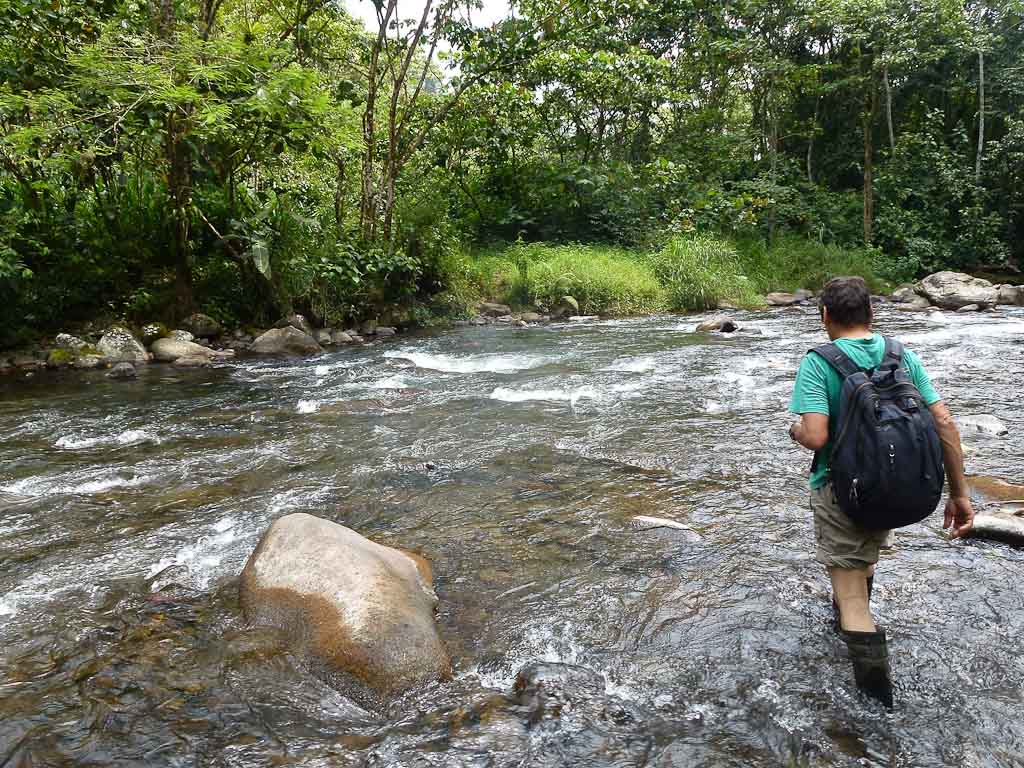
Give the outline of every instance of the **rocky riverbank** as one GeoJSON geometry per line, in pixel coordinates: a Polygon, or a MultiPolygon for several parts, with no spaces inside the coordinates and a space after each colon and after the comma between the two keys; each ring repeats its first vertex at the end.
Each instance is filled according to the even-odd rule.
{"type": "MultiPolygon", "coordinates": [[[[380,325],[371,320],[349,328],[315,327],[300,313],[281,318],[271,329],[239,328],[228,330],[210,316],[194,313],[173,330],[157,322],[134,329],[122,323],[88,333],[62,333],[34,348],[0,353],[0,374],[20,374],[30,376],[44,370],[108,368],[113,378],[133,378],[136,366],[162,362],[183,368],[205,366],[236,355],[292,357],[315,355],[335,347],[378,342],[400,334],[400,328],[380,325]]],[[[901,311],[953,311],[962,313],[994,310],[998,305],[1024,306],[1024,286],[999,285],[961,273],[938,272],[914,284],[904,284],[888,296],[875,296],[876,302],[891,302],[901,311]]],[[[453,322],[456,327],[502,324],[520,327],[580,317],[580,305],[574,297],[565,295],[552,308],[536,306],[519,312],[502,303],[485,301],[478,304],[471,318],[453,322]]],[[[764,296],[764,306],[780,308],[811,305],[817,297],[813,291],[801,289],[792,293],[774,292],[764,296]]],[[[722,316],[702,324],[700,330],[726,331],[740,327],[730,318],[722,316]]],[[[734,310],[733,305],[721,304],[720,310],[734,310]]]]}

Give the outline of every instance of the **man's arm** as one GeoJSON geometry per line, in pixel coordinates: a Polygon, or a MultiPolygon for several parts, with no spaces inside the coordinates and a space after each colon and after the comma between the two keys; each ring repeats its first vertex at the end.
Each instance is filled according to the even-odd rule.
{"type": "Polygon", "coordinates": [[[828,440],[829,415],[820,413],[802,413],[800,421],[792,423],[789,431],[790,437],[805,448],[816,451],[822,449],[828,440]]]}
{"type": "Polygon", "coordinates": [[[950,488],[949,498],[945,510],[943,527],[951,529],[950,534],[951,538],[959,538],[968,533],[973,526],[974,512],[964,471],[962,449],[959,431],[947,406],[943,401],[939,401],[928,407],[935,422],[942,447],[943,457],[950,488]]]}

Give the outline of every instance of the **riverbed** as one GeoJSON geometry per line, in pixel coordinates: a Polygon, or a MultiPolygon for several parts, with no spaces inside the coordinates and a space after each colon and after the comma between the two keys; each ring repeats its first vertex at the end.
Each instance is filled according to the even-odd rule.
{"type": "MultiPolygon", "coordinates": [[[[425,333],[300,361],[235,360],[202,371],[146,366],[134,382],[111,381],[101,371],[0,380],[0,766],[942,766],[1024,766],[1024,551],[996,542],[947,542],[939,516],[900,531],[876,578],[874,609],[889,633],[898,706],[890,714],[860,696],[831,623],[827,578],[815,563],[805,477],[811,457],[788,440],[786,404],[801,354],[824,338],[812,307],[737,314],[749,330],[729,335],[693,333],[702,316],[582,321],[520,329],[500,325],[425,333]],[[237,603],[238,573],[269,522],[290,512],[307,512],[340,522],[382,543],[418,549],[433,562],[442,634],[453,656],[454,680],[412,692],[383,714],[365,712],[305,673],[271,633],[244,626],[237,603]],[[512,690],[518,670],[533,662],[574,665],[592,673],[599,686],[564,687],[562,706],[531,710],[512,690]],[[687,529],[650,528],[632,520],[637,514],[672,519],[687,529]]],[[[995,414],[1009,426],[1009,436],[966,435],[970,470],[1019,481],[1024,459],[1024,309],[970,315],[901,313],[882,307],[877,324],[917,351],[955,415],[995,414]]]]}

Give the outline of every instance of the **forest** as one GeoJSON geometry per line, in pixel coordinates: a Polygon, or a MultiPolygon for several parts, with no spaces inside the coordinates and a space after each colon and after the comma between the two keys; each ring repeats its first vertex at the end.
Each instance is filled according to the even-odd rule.
{"type": "Polygon", "coordinates": [[[701,308],[725,299],[750,303],[767,290],[816,286],[833,274],[860,273],[878,285],[894,285],[942,268],[1014,276],[1024,254],[1024,5],[1018,0],[661,0],[515,0],[505,21],[474,25],[474,2],[370,0],[378,22],[368,28],[335,0],[5,0],[0,20],[0,347],[89,320],[172,321],[198,309],[228,324],[266,323],[298,310],[324,324],[385,315],[398,325],[416,325],[461,316],[482,297],[538,306],[574,289],[592,310],[626,313],[701,308]]]}

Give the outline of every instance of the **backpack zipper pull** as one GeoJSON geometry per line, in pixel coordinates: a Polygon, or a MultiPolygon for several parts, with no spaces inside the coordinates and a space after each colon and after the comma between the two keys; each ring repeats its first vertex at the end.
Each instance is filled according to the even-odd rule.
{"type": "Polygon", "coordinates": [[[894,463],[896,453],[895,452],[895,448],[894,444],[890,444],[889,449],[889,455],[891,468],[894,469],[895,467],[895,461],[894,463]]]}

